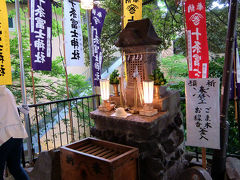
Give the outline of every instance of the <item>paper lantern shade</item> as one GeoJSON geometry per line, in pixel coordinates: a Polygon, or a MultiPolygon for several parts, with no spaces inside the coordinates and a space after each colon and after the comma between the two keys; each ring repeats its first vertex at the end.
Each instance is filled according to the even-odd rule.
{"type": "Polygon", "coordinates": [[[102,100],[106,101],[109,100],[110,92],[110,87],[109,80],[108,80],[102,79],[104,80],[100,80],[100,88],[102,100]]]}
{"type": "Polygon", "coordinates": [[[143,81],[143,87],[144,99],[144,103],[145,103],[149,104],[153,102],[153,92],[154,82],[152,81],[143,81]]]}

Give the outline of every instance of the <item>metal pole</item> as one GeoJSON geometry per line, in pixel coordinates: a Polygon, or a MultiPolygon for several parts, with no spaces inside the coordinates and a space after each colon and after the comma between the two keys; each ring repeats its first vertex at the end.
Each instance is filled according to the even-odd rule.
{"type": "MultiPolygon", "coordinates": [[[[91,82],[92,80],[91,86],[92,84],[92,92],[94,96],[96,93],[94,85],[94,80],[93,76],[94,78],[92,67],[93,67],[92,60],[92,40],[91,25],[91,10],[86,10],[87,27],[88,31],[88,42],[89,52],[90,68],[91,82]]],[[[93,98],[93,106],[95,110],[96,108],[96,104],[93,98]]]]}
{"type": "Polygon", "coordinates": [[[226,44],[225,58],[223,75],[222,88],[221,96],[220,117],[221,122],[220,125],[220,150],[215,150],[214,152],[213,159],[212,172],[212,176],[214,180],[223,180],[224,178],[226,166],[226,158],[228,142],[229,126],[229,124],[227,120],[228,110],[229,100],[229,96],[230,80],[232,72],[233,55],[234,45],[234,38],[236,30],[237,19],[238,9],[238,4],[237,0],[231,0],[230,3],[228,22],[228,31],[227,35],[226,44]]]}
{"type": "MultiPolygon", "coordinates": [[[[25,80],[24,64],[23,59],[22,39],[21,32],[20,20],[20,16],[19,9],[20,9],[19,0],[15,0],[15,6],[16,14],[17,24],[18,40],[19,46],[18,44],[19,50],[20,65],[21,77],[21,84],[23,105],[27,105],[26,91],[25,80]]],[[[28,115],[24,114],[25,126],[27,132],[29,137],[27,138],[27,142],[28,154],[30,163],[32,163],[32,146],[30,134],[30,123],[28,115]]]]}

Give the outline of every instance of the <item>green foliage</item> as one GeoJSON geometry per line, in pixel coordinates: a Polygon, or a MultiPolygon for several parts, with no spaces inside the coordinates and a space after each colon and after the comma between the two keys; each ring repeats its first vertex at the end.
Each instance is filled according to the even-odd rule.
{"type": "Polygon", "coordinates": [[[120,56],[115,53],[119,51],[115,45],[115,41],[116,42],[119,36],[119,34],[121,30],[121,0],[106,0],[102,2],[102,4],[103,8],[107,9],[107,14],[105,18],[104,25],[102,30],[101,39],[101,45],[103,52],[103,68],[109,67],[116,58],[120,56]]]}
{"type": "Polygon", "coordinates": [[[222,77],[224,64],[224,57],[216,57],[212,59],[209,64],[209,77],[212,78],[220,78],[221,82],[222,81],[222,77]]]}
{"type": "Polygon", "coordinates": [[[119,75],[120,75],[118,71],[119,70],[114,70],[110,75],[110,84],[119,84],[119,75]]]}
{"type": "Polygon", "coordinates": [[[238,125],[235,119],[235,112],[234,101],[230,101],[229,105],[228,114],[228,119],[227,119],[230,125],[229,128],[228,148],[228,152],[232,154],[236,154],[240,155],[240,147],[239,136],[238,125]]]}
{"type": "Polygon", "coordinates": [[[166,80],[164,77],[163,71],[162,73],[160,69],[161,68],[157,68],[153,70],[153,74],[151,75],[150,76],[150,80],[151,78],[154,82],[154,85],[162,85],[166,84],[167,81],[166,80]]]}
{"type": "Polygon", "coordinates": [[[182,79],[188,76],[188,71],[187,62],[186,58],[182,55],[173,55],[175,56],[171,56],[164,58],[161,59],[161,66],[163,70],[167,72],[166,74],[167,74],[166,78],[167,78],[169,82],[174,82],[174,83],[184,80],[182,79]]]}
{"type": "MultiPolygon", "coordinates": [[[[185,79],[188,75],[187,62],[186,58],[182,55],[173,55],[175,56],[170,56],[162,59],[158,61],[158,65],[164,73],[164,77],[165,77],[167,82],[170,89],[175,89],[179,91],[181,95],[181,97],[184,97],[185,95],[184,89],[185,83],[184,84],[185,79]]],[[[153,77],[152,78],[153,80],[153,77]]]]}
{"type": "MultiPolygon", "coordinates": [[[[227,119],[230,124],[229,132],[229,136],[228,141],[229,139],[228,146],[228,152],[232,154],[239,154],[240,156],[240,145],[239,138],[238,125],[235,119],[235,111],[234,102],[233,100],[229,100],[228,117],[228,119],[227,119]]],[[[220,78],[221,82],[222,82],[223,69],[224,65],[224,57],[217,57],[213,59],[212,59],[209,64],[209,77],[214,78],[220,78]]]]}
{"type": "Polygon", "coordinates": [[[159,47],[159,50],[163,50],[169,48],[171,44],[172,40],[174,40],[179,32],[182,32],[183,26],[183,19],[181,9],[182,11],[182,7],[178,5],[176,5],[174,1],[170,1],[170,0],[166,1],[162,1],[159,0],[154,2],[143,6],[143,18],[149,18],[152,22],[156,32],[158,35],[162,40],[162,42],[159,47]],[[160,7],[158,3],[160,3],[164,6],[160,7]]]}

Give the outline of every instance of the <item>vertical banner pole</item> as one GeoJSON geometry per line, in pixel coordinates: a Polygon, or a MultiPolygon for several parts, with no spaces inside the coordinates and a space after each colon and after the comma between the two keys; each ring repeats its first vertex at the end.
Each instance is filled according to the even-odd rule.
{"type": "Polygon", "coordinates": [[[222,85],[221,97],[220,114],[220,121],[221,119],[220,128],[220,135],[221,149],[219,150],[215,150],[213,156],[212,172],[212,176],[214,180],[223,180],[224,178],[225,171],[226,167],[226,158],[228,142],[229,128],[229,124],[227,120],[228,112],[229,98],[230,82],[232,71],[233,56],[234,38],[236,30],[237,19],[238,11],[238,0],[230,0],[229,5],[228,28],[226,42],[225,59],[224,63],[224,67],[222,85]]]}
{"type": "Polygon", "coordinates": [[[92,88],[93,96],[96,92],[95,93],[94,81],[93,76],[92,65],[93,67],[92,60],[92,40],[91,25],[91,10],[86,10],[87,27],[88,33],[88,43],[89,51],[90,67],[91,67],[90,70],[91,74],[92,88]]]}
{"type": "MultiPolygon", "coordinates": [[[[20,16],[19,9],[20,9],[19,0],[15,0],[16,20],[17,18],[17,29],[18,35],[19,49],[20,67],[20,71],[21,71],[20,75],[21,81],[21,89],[22,95],[23,105],[27,105],[26,91],[25,80],[24,64],[23,59],[22,39],[21,32],[20,20],[20,16]]],[[[29,116],[26,114],[24,114],[25,126],[27,132],[29,137],[27,138],[27,142],[28,154],[30,163],[32,163],[32,146],[30,134],[30,123],[29,116]]]]}
{"type": "MultiPolygon", "coordinates": [[[[41,146],[40,135],[39,131],[40,132],[39,128],[38,115],[37,107],[36,106],[34,107],[36,119],[37,129],[38,146],[39,154],[41,151],[41,146]]],[[[34,77],[34,73],[32,68],[32,64],[31,67],[31,74],[32,78],[33,92],[33,101],[35,105],[37,102],[36,97],[35,84],[34,77]]]]}
{"type": "Polygon", "coordinates": [[[202,148],[202,166],[205,170],[207,167],[206,154],[206,148],[202,148]]]}
{"type": "Polygon", "coordinates": [[[237,79],[236,64],[236,60],[237,62],[236,55],[236,46],[234,46],[233,62],[233,80],[234,84],[233,82],[234,88],[234,99],[235,115],[235,119],[237,124],[238,122],[238,116],[237,101],[237,97],[238,99],[237,94],[237,81],[236,77],[237,79]]]}
{"type": "MultiPolygon", "coordinates": [[[[91,24],[91,10],[86,10],[87,27],[88,31],[88,42],[89,52],[90,68],[90,72],[92,84],[91,83],[92,87],[92,92],[94,96],[96,93],[96,92],[94,84],[94,80],[93,76],[94,77],[93,71],[92,67],[93,69],[92,55],[93,57],[92,50],[92,39],[91,24]]],[[[96,104],[94,98],[93,100],[93,106],[95,110],[96,108],[96,104]]]]}
{"type": "MultiPolygon", "coordinates": [[[[41,145],[40,136],[39,129],[38,116],[37,107],[33,108],[35,109],[36,122],[37,126],[37,132],[38,144],[38,148],[40,154],[41,151],[41,145]]],[[[32,79],[33,93],[33,102],[35,105],[37,101],[36,100],[36,93],[35,88],[34,73],[32,67],[32,63],[30,63],[31,65],[31,75],[32,79]]],[[[30,9],[29,2],[30,4],[29,0],[28,1],[28,14],[30,18],[30,9]]],[[[29,25],[30,27],[30,22],[29,25]]],[[[30,50],[31,52],[31,47],[30,50]]]]}
{"type": "MultiPolygon", "coordinates": [[[[66,56],[65,43],[64,34],[65,36],[64,29],[64,18],[63,13],[64,15],[63,6],[63,0],[61,0],[62,12],[62,29],[63,35],[64,49],[63,47],[64,53],[64,64],[63,62],[64,66],[66,79],[66,85],[67,95],[67,99],[70,99],[69,91],[68,80],[68,75],[66,63],[66,56]]],[[[69,100],[68,105],[68,107],[70,123],[71,137],[71,141],[73,142],[75,141],[74,138],[73,120],[72,117],[71,104],[69,100]]]]}
{"type": "MultiPolygon", "coordinates": [[[[124,61],[125,57],[124,59],[125,55],[123,50],[121,50],[122,60],[122,66],[123,66],[121,69],[121,73],[122,75],[120,83],[120,90],[121,88],[120,95],[120,103],[122,107],[125,107],[126,102],[124,101],[123,94],[124,93],[123,90],[124,89],[122,81],[123,83],[124,81],[124,77],[126,81],[127,80],[127,76],[126,65],[125,67],[126,63],[124,61]],[[122,69],[123,67],[124,71],[123,73],[122,70],[122,69]],[[125,73],[125,78],[124,76],[125,73]]],[[[123,31],[124,28],[124,15],[123,4],[123,0],[121,0],[121,27],[123,31]]]]}

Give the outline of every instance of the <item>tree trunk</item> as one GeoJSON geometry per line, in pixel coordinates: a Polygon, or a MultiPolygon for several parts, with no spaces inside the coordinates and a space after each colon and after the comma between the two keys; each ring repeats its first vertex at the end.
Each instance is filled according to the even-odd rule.
{"type": "Polygon", "coordinates": [[[238,8],[238,4],[237,0],[231,0],[230,3],[228,22],[228,30],[226,42],[225,60],[224,65],[223,79],[222,83],[221,96],[220,117],[221,122],[220,127],[220,137],[221,149],[219,150],[215,150],[214,152],[213,159],[212,172],[212,176],[214,180],[224,180],[226,164],[226,160],[228,141],[229,128],[229,124],[227,120],[228,111],[229,99],[229,94],[230,82],[232,71],[233,58],[234,48],[234,41],[235,37],[238,8]]]}

